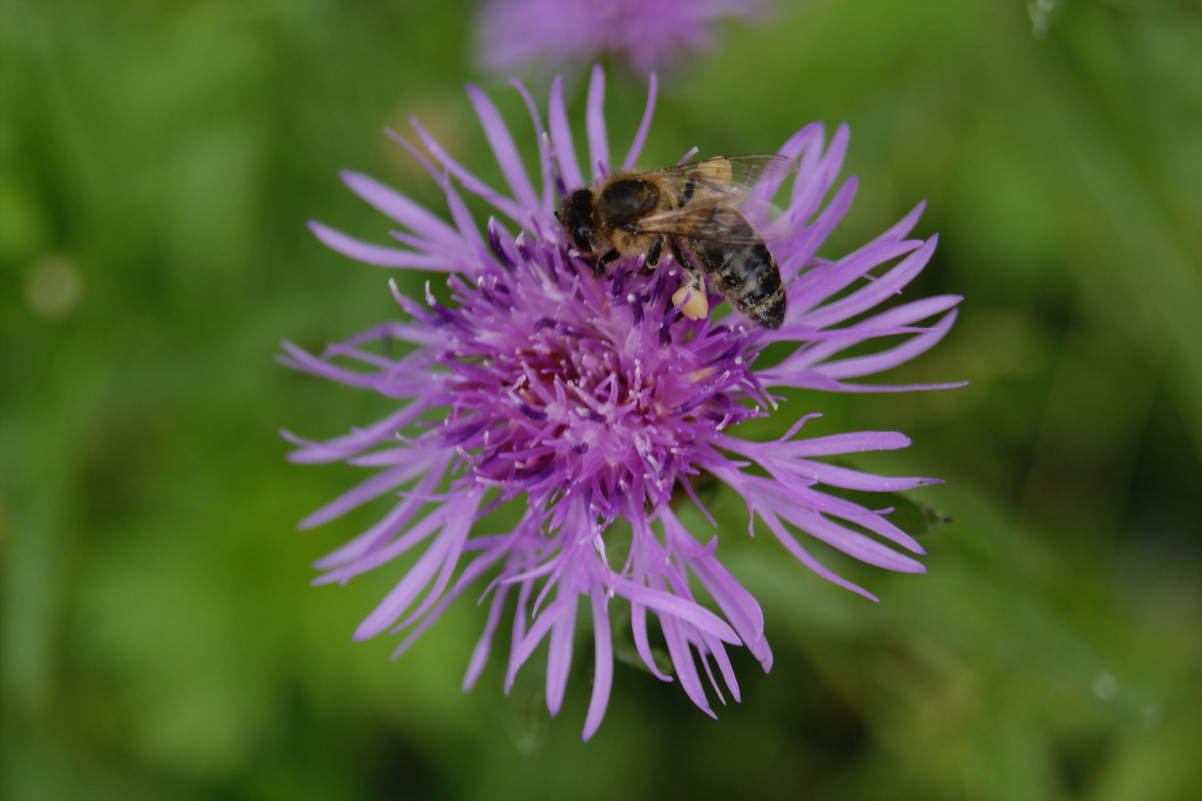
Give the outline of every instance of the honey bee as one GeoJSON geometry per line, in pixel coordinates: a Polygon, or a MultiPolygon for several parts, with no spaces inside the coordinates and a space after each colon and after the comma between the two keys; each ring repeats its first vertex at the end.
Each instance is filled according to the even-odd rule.
{"type": "Polygon", "coordinates": [[[753,155],[713,158],[658,170],[610,174],[594,185],[567,194],[556,216],[565,228],[572,246],[585,257],[597,257],[594,270],[601,275],[608,264],[621,257],[645,255],[644,268],[655,268],[667,246],[687,277],[672,299],[691,320],[708,316],[705,277],[732,306],[753,322],[770,329],[780,328],[785,315],[785,295],[779,269],[762,236],[745,214],[749,204],[766,203],[751,193],[756,178],[766,171],[781,177],[796,166],[793,160],[781,155],[753,155]]]}

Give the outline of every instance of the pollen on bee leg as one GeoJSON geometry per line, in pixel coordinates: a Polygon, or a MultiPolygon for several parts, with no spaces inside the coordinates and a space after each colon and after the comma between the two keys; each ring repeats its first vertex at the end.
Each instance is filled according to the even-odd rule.
{"type": "Polygon", "coordinates": [[[682,284],[672,296],[673,306],[681,306],[680,311],[687,319],[702,319],[708,316],[709,311],[708,300],[705,291],[702,277],[695,275],[691,275],[686,283],[682,284]]]}

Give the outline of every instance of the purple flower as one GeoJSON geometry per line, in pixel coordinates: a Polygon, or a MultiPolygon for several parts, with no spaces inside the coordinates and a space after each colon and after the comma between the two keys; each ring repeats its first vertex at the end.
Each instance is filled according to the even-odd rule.
{"type": "Polygon", "coordinates": [[[587,64],[602,56],[611,56],[643,75],[670,67],[686,55],[703,51],[712,44],[711,25],[722,17],[755,17],[767,4],[766,0],[492,0],[481,10],[478,27],[479,51],[485,68],[507,74],[528,67],[551,73],[576,64],[587,64]]]}
{"type": "MultiPolygon", "coordinates": [[[[438,301],[428,285],[423,304],[392,289],[404,319],[380,324],[316,356],[286,343],[286,365],[398,400],[398,409],[380,421],[323,443],[290,437],[295,462],[343,461],[375,470],[374,475],[303,521],[302,528],[323,524],[372,499],[390,495],[396,502],[380,522],[316,564],[324,573],[316,583],[344,582],[412,551],[420,554],[396,586],[358,628],[355,639],[408,629],[398,656],[459,596],[476,585],[488,617],[463,683],[470,688],[482,672],[507,604],[514,606],[506,687],[544,639],[548,641],[546,698],[552,716],[559,710],[573,657],[573,634],[581,605],[590,607],[595,644],[592,698],[583,732],[586,739],[598,729],[611,691],[614,604],[629,606],[629,636],[649,671],[664,681],[676,680],[696,705],[713,717],[705,686],[740,697],[726,648],[743,645],[768,669],[772,661],[760,606],[717,559],[718,537],[700,538],[684,526],[675,508],[682,497],[705,510],[693,489],[696,479],[714,477],[734,490],[790,553],[821,576],[875,600],[870,593],[829,571],[805,550],[804,533],[874,566],[921,573],[921,545],[889,521],[886,510],[862,506],[827,488],[889,493],[931,483],[934,479],[883,477],[821,462],[822,457],[906,447],[907,437],[890,431],[799,437],[816,414],[799,419],[779,441],[755,442],[737,437],[738,424],[776,408],[773,390],[871,391],[928,388],[865,385],[851,382],[905,362],[935,344],[953,323],[958,296],[926,297],[874,312],[922,271],[936,240],[907,239],[922,206],[861,249],[834,261],[814,255],[853,200],[855,179],[844,180],[824,207],[847,145],[847,128],[840,127],[826,146],[821,124],[807,125],[778,151],[798,164],[791,187],[765,176],[756,191],[780,195],[790,233],[772,245],[787,289],[788,313],[779,331],[746,324],[734,312],[721,319],[685,320],[671,301],[682,271],[667,254],[650,276],[638,271],[639,259],[621,259],[601,279],[571,250],[554,214],[562,195],[609,172],[611,160],[602,108],[604,76],[595,68],[587,102],[587,172],[582,172],[569,130],[560,79],[552,87],[547,127],[525,88],[515,82],[541,138],[540,171],[531,178],[493,102],[477,88],[467,88],[506,183],[503,191],[488,186],[450,157],[417,121],[412,124],[425,150],[394,137],[443,186],[451,223],[363,175],[344,173],[349,188],[403,227],[391,233],[400,246],[371,245],[312,222],[316,237],[342,254],[370,264],[445,273],[451,301],[438,301]],[[510,500],[522,511],[512,530],[492,530],[479,521],[510,500]],[[791,352],[772,367],[754,370],[757,357],[771,343],[788,343],[791,352]],[[495,213],[482,228],[470,212],[463,191],[485,201],[495,213]],[[653,643],[667,649],[673,675],[662,673],[652,656],[653,643]],[[698,587],[713,603],[697,601],[698,587]]],[[[655,97],[653,78],[644,118],[618,169],[632,169],[648,131],[655,97]]]]}

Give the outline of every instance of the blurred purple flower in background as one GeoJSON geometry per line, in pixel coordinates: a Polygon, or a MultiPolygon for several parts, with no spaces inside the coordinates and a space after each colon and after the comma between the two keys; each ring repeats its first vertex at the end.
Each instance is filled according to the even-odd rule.
{"type": "Polygon", "coordinates": [[[586,185],[612,169],[632,170],[648,131],[655,97],[654,78],[642,123],[621,163],[612,163],[602,108],[604,77],[594,69],[587,102],[587,161],[581,170],[565,114],[561,80],[552,86],[547,126],[526,90],[516,83],[541,138],[540,171],[531,178],[495,105],[475,87],[467,89],[507,185],[495,190],[462,168],[415,120],[412,125],[425,150],[395,138],[443,186],[451,224],[362,174],[343,174],[353,192],[404,227],[392,233],[401,248],[364,243],[314,222],[311,229],[330,247],[362,263],[446,273],[451,301],[441,303],[428,288],[424,304],[393,291],[406,319],[377,326],[316,356],[286,343],[285,364],[398,400],[397,412],[326,443],[290,437],[296,462],[347,461],[379,472],[302,522],[313,527],[383,495],[397,498],[392,510],[359,537],[318,562],[321,583],[343,582],[417,549],[420,555],[390,593],[356,630],[355,639],[409,629],[399,655],[459,596],[480,581],[489,613],[463,683],[472,687],[486,662],[507,604],[514,604],[506,688],[542,641],[549,640],[545,697],[552,716],[560,709],[573,656],[573,635],[582,603],[590,608],[594,640],[594,679],[584,738],[597,731],[611,691],[614,598],[629,604],[629,636],[648,670],[664,681],[676,680],[696,705],[713,717],[705,685],[740,698],[726,647],[744,646],[768,669],[772,661],[759,604],[716,558],[717,537],[703,541],[685,527],[677,510],[682,495],[704,510],[692,484],[711,476],[731,487],[793,556],[822,576],[872,599],[872,594],[829,571],[807,552],[800,531],[867,563],[897,571],[922,572],[920,545],[877,510],[847,500],[841,491],[892,492],[931,483],[935,479],[883,477],[821,462],[820,457],[906,447],[907,437],[890,431],[799,437],[815,414],[799,419],[779,441],[755,442],[736,437],[737,425],[775,409],[774,388],[859,392],[926,388],[848,383],[907,361],[935,344],[953,323],[958,296],[925,298],[871,312],[916,277],[933,253],[935,239],[907,239],[921,206],[864,247],[835,261],[814,254],[851,204],[856,180],[844,180],[826,204],[848,140],[844,126],[826,144],[820,123],[800,129],[778,151],[798,164],[791,187],[765,176],[756,191],[781,195],[789,233],[772,244],[789,297],[784,325],[775,332],[745,323],[735,312],[721,319],[682,319],[669,300],[683,279],[670,255],[648,276],[634,259],[620,259],[602,279],[568,248],[554,213],[565,191],[586,185]],[[505,501],[520,498],[524,513],[512,530],[489,530],[481,520],[505,501]],[[764,347],[787,342],[790,352],[770,368],[753,369],[764,347]],[[497,216],[479,226],[461,192],[482,198],[497,216]],[[652,656],[655,648],[665,648],[673,669],[666,675],[652,656]]]}
{"type": "Polygon", "coordinates": [[[507,75],[524,68],[551,73],[576,65],[585,65],[607,55],[641,74],[667,70],[688,56],[703,51],[713,43],[712,26],[723,17],[753,18],[768,5],[767,0],[491,0],[481,10],[478,22],[478,48],[484,68],[507,75]]]}

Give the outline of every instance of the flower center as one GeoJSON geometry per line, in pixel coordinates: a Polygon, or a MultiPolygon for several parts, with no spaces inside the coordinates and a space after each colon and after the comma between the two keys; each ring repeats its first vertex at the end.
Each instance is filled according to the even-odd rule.
{"type": "Polygon", "coordinates": [[[597,513],[606,515],[631,491],[655,500],[669,496],[680,470],[688,468],[696,446],[726,426],[758,413],[754,404],[740,403],[752,385],[743,335],[723,326],[680,318],[669,300],[676,283],[666,275],[599,277],[571,268],[552,281],[537,263],[488,276],[477,287],[461,286],[444,330],[453,338],[441,362],[449,368],[448,395],[453,409],[442,435],[456,443],[478,482],[503,488],[508,496],[527,492],[535,502],[556,492],[588,492],[597,513]]]}

